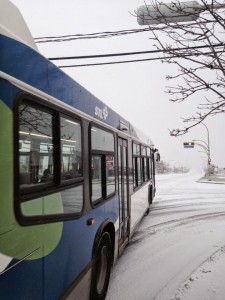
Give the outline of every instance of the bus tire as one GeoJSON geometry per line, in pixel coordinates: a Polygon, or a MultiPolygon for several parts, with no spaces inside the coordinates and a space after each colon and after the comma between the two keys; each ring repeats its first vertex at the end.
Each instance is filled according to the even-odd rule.
{"type": "Polygon", "coordinates": [[[153,200],[153,192],[152,185],[149,185],[148,194],[148,198],[149,206],[152,204],[153,200]]]}
{"type": "Polygon", "coordinates": [[[105,299],[108,287],[111,269],[112,261],[112,245],[110,236],[108,232],[104,232],[101,237],[99,241],[95,256],[93,268],[92,272],[91,287],[90,299],[93,300],[100,300],[105,299]]]}

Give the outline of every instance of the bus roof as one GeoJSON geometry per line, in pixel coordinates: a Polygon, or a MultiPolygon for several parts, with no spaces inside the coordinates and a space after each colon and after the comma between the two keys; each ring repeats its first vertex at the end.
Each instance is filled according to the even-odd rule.
{"type": "Polygon", "coordinates": [[[0,34],[10,37],[27,45],[37,51],[38,51],[38,49],[28,28],[25,22],[23,17],[17,7],[8,0],[0,0],[0,34]]]}

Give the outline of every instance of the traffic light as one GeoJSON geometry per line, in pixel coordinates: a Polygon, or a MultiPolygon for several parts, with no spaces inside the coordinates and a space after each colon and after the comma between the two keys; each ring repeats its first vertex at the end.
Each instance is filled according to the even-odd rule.
{"type": "Polygon", "coordinates": [[[196,143],[193,142],[184,142],[183,144],[184,148],[194,148],[194,144],[196,143]]]}

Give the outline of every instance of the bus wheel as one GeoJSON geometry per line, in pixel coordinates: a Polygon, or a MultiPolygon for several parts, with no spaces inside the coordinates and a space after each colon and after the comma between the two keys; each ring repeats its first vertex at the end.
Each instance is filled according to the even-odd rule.
{"type": "Polygon", "coordinates": [[[108,287],[109,281],[112,262],[112,247],[111,240],[110,236],[108,232],[104,232],[100,239],[96,253],[95,261],[94,264],[92,272],[92,283],[90,299],[93,300],[98,300],[105,299],[108,287]]]}
{"type": "Polygon", "coordinates": [[[149,205],[151,205],[153,201],[153,197],[152,186],[149,185],[148,194],[148,199],[149,205]]]}

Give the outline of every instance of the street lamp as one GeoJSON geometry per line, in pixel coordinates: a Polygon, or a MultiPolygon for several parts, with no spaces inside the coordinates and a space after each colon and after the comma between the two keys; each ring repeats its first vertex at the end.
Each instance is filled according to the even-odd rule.
{"type": "Polygon", "coordinates": [[[200,123],[206,128],[207,132],[208,146],[208,159],[209,157],[208,163],[210,164],[211,163],[210,150],[210,143],[209,134],[209,130],[207,126],[202,122],[200,123]]]}
{"type": "Polygon", "coordinates": [[[208,164],[212,163],[211,162],[210,154],[210,150],[209,146],[205,141],[201,140],[199,140],[193,139],[193,143],[194,141],[196,146],[197,145],[201,147],[205,150],[205,153],[207,153],[208,160],[208,164]],[[198,142],[204,143],[204,145],[203,145],[199,143],[195,143],[198,142]]]}
{"type": "Polygon", "coordinates": [[[208,164],[209,166],[211,162],[210,149],[210,145],[209,134],[209,130],[207,126],[202,122],[201,124],[206,128],[207,132],[207,144],[205,141],[201,140],[194,140],[192,141],[196,143],[195,144],[201,147],[206,151],[208,158],[208,164]],[[195,142],[200,142],[204,144],[197,143],[195,142]]]}
{"type": "Polygon", "coordinates": [[[204,6],[199,4],[197,1],[187,1],[183,2],[160,3],[153,5],[143,5],[138,8],[136,13],[137,17],[137,21],[139,25],[150,25],[161,24],[172,23],[183,22],[194,21],[199,18],[200,13],[208,9],[218,9],[225,8],[225,4],[216,4],[204,6]]]}

